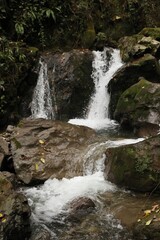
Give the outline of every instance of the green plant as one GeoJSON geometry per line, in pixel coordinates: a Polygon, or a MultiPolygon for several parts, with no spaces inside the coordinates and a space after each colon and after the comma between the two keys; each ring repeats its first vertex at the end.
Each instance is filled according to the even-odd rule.
{"type": "Polygon", "coordinates": [[[8,93],[7,95],[8,89],[12,89],[12,91],[13,91],[12,87],[16,84],[15,81],[18,77],[20,72],[21,72],[21,66],[26,64],[27,59],[26,58],[25,52],[24,51],[22,46],[21,48],[21,42],[15,42],[9,41],[6,37],[2,36],[1,38],[0,36],[0,114],[1,114],[5,113],[6,109],[7,101],[8,93]]]}
{"type": "Polygon", "coordinates": [[[47,4],[48,0],[43,0],[40,2],[36,0],[34,2],[32,1],[27,1],[21,0],[17,8],[16,9],[17,5],[16,0],[15,2],[11,7],[11,12],[13,13],[13,17],[15,25],[15,29],[17,36],[18,39],[22,39],[26,38],[32,34],[36,34],[40,39],[41,44],[44,48],[46,39],[45,38],[44,29],[45,21],[48,19],[53,20],[55,23],[56,19],[55,14],[53,10],[47,4]]]}
{"type": "Polygon", "coordinates": [[[142,157],[137,159],[135,167],[137,172],[144,173],[144,171],[149,170],[150,169],[150,165],[152,161],[151,160],[149,156],[146,155],[142,157]]]}

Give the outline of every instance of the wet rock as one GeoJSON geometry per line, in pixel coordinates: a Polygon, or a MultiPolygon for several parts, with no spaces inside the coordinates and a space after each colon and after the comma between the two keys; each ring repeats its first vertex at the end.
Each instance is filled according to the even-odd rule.
{"type": "Polygon", "coordinates": [[[93,130],[89,128],[80,126],[75,126],[71,124],[63,122],[50,120],[38,119],[34,120],[23,120],[15,130],[11,142],[13,158],[14,166],[17,177],[22,181],[27,184],[35,182],[39,182],[44,181],[51,177],[61,178],[66,177],[71,177],[83,174],[83,157],[84,151],[88,144],[95,136],[95,134],[93,130]]]}
{"type": "Polygon", "coordinates": [[[158,135],[143,141],[136,144],[127,145],[114,148],[108,148],[106,151],[106,156],[105,171],[107,179],[112,182],[118,185],[118,186],[122,186],[132,190],[138,191],[142,192],[155,190],[159,191],[160,189],[159,183],[160,171],[160,153],[159,149],[160,145],[160,136],[158,135]]]}
{"type": "Polygon", "coordinates": [[[80,197],[70,202],[69,206],[70,210],[68,215],[66,219],[70,222],[73,223],[78,223],[83,222],[84,218],[89,214],[92,213],[96,206],[95,205],[94,201],[89,198],[85,197],[80,197]]]}
{"type": "Polygon", "coordinates": [[[159,240],[160,238],[160,232],[159,225],[159,221],[155,222],[153,220],[150,226],[146,226],[145,222],[141,223],[136,223],[136,225],[133,232],[134,238],[135,239],[143,240],[145,239],[149,240],[150,239],[155,240],[159,240]]]}
{"type": "Polygon", "coordinates": [[[14,173],[6,172],[8,171],[3,171],[2,173],[5,178],[11,183],[14,188],[18,185],[17,179],[15,174],[14,173]]]}
{"type": "Polygon", "coordinates": [[[33,230],[30,240],[53,240],[55,239],[53,235],[49,230],[49,229],[46,228],[48,227],[38,226],[34,226],[35,229],[33,230]]]}
{"type": "Polygon", "coordinates": [[[6,156],[9,155],[9,145],[5,138],[1,136],[0,137],[0,171],[2,169],[3,161],[4,161],[6,156]]]}
{"type": "Polygon", "coordinates": [[[80,211],[83,210],[91,209],[92,207],[92,209],[95,208],[95,203],[90,198],[84,197],[80,197],[80,198],[73,200],[70,204],[71,212],[74,213],[75,213],[80,210],[80,211]]]}
{"type": "Polygon", "coordinates": [[[29,220],[31,212],[30,211],[26,197],[24,196],[20,193],[15,192],[11,183],[1,172],[0,175],[0,211],[1,215],[0,220],[0,239],[3,240],[14,240],[29,239],[30,231],[30,220],[29,220]]]}
{"type": "Polygon", "coordinates": [[[111,97],[109,106],[110,114],[111,118],[114,118],[114,112],[116,108],[117,103],[121,95],[126,89],[130,87],[134,84],[138,82],[140,77],[144,77],[145,78],[151,82],[160,82],[160,67],[155,57],[149,54],[145,54],[144,56],[125,65],[119,70],[116,73],[109,83],[108,87],[111,94],[111,97]]]}
{"type": "Polygon", "coordinates": [[[14,126],[10,125],[8,125],[6,131],[8,133],[12,133],[14,130],[14,126]]]}
{"type": "Polygon", "coordinates": [[[87,49],[75,49],[69,52],[57,53],[49,53],[42,56],[47,63],[48,67],[48,74],[53,102],[54,110],[57,119],[68,119],[83,116],[83,111],[89,102],[90,96],[93,91],[94,85],[93,80],[91,77],[92,69],[92,65],[93,55],[91,51],[87,49]]]}
{"type": "Polygon", "coordinates": [[[10,154],[9,153],[9,145],[5,138],[0,136],[0,151],[4,153],[6,155],[10,154]]]}
{"type": "Polygon", "coordinates": [[[136,84],[127,89],[121,96],[119,99],[114,116],[116,120],[120,123],[123,128],[129,128],[133,129],[136,134],[143,136],[151,135],[156,134],[159,129],[160,119],[160,103],[159,105],[160,99],[160,84],[152,83],[148,81],[143,78],[141,78],[141,80],[136,84]]]}

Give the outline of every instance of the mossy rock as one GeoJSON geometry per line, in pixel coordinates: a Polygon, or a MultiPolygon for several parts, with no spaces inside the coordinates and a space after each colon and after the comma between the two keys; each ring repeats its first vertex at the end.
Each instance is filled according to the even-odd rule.
{"type": "Polygon", "coordinates": [[[129,145],[121,146],[114,148],[108,148],[106,151],[106,170],[105,170],[108,180],[118,185],[118,186],[125,187],[129,189],[142,192],[151,191],[156,187],[159,192],[160,188],[159,184],[160,172],[160,144],[160,135],[148,139],[138,143],[129,145]]]}
{"type": "Polygon", "coordinates": [[[121,51],[121,56],[123,61],[127,62],[140,57],[147,53],[149,53],[158,58],[159,58],[160,54],[160,28],[144,28],[140,33],[130,36],[128,36],[124,37],[119,40],[119,47],[121,51]]]}
{"type": "Polygon", "coordinates": [[[160,38],[160,27],[156,28],[144,28],[139,34],[143,35],[148,37],[149,36],[153,38],[154,39],[158,40],[159,42],[160,38]]]}
{"type": "Polygon", "coordinates": [[[141,80],[136,84],[135,84],[129,88],[123,93],[119,99],[114,116],[116,120],[120,122],[121,126],[125,128],[129,125],[130,126],[134,129],[135,128],[139,128],[145,124],[151,124],[159,126],[160,122],[160,113],[159,115],[160,109],[160,84],[152,83],[148,81],[143,78],[141,78],[141,80]]]}
{"type": "Polygon", "coordinates": [[[114,114],[118,101],[120,97],[123,92],[134,84],[138,83],[139,82],[139,78],[143,76],[145,78],[151,82],[160,82],[160,66],[158,62],[155,57],[150,54],[145,54],[145,55],[135,60],[130,63],[126,64],[120,69],[119,69],[109,83],[108,88],[111,95],[109,107],[110,113],[111,118],[114,118],[114,114]]]}

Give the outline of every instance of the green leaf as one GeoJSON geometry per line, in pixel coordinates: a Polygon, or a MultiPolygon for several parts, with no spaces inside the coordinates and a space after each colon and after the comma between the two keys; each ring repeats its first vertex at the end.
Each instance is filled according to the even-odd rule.
{"type": "Polygon", "coordinates": [[[22,23],[16,23],[15,25],[15,29],[17,33],[17,34],[22,35],[24,34],[24,28],[22,23]]]}
{"type": "Polygon", "coordinates": [[[151,218],[150,221],[149,219],[146,223],[146,226],[149,226],[151,224],[152,220],[151,218]]]}
{"type": "Polygon", "coordinates": [[[51,17],[55,20],[53,21],[56,21],[55,15],[53,11],[51,9],[47,9],[46,11],[46,15],[48,18],[51,17]]]}

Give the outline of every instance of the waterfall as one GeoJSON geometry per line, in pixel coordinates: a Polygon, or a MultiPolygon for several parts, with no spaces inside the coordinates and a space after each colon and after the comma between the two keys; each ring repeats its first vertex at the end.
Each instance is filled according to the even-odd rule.
{"type": "Polygon", "coordinates": [[[47,65],[41,58],[39,62],[40,65],[40,69],[36,87],[35,88],[33,95],[32,103],[31,104],[31,108],[32,118],[36,118],[53,119],[54,117],[54,115],[52,105],[52,101],[51,97],[49,84],[48,80],[47,65]]]}
{"type": "Polygon", "coordinates": [[[123,64],[120,57],[120,51],[116,49],[110,49],[106,48],[102,51],[93,51],[94,59],[92,65],[93,69],[92,73],[92,77],[95,85],[95,91],[91,97],[89,105],[87,108],[87,113],[84,119],[70,119],[69,123],[88,126],[97,130],[102,129],[114,124],[114,121],[109,120],[109,109],[110,95],[107,88],[109,82],[115,73],[123,64]],[[109,55],[111,50],[111,55],[108,62],[108,53],[109,55]]]}
{"type": "Polygon", "coordinates": [[[141,138],[137,139],[124,139],[113,141],[108,140],[99,144],[100,143],[96,143],[90,146],[84,155],[84,166],[83,164],[84,176],[77,176],[70,179],[64,178],[60,180],[55,178],[53,179],[49,179],[41,186],[29,188],[28,187],[25,191],[26,196],[28,197],[30,206],[33,208],[33,216],[36,221],[41,222],[51,222],[60,214],[65,214],[68,210],[69,206],[67,206],[68,203],[79,197],[88,197],[92,199],[96,199],[96,196],[106,192],[114,192],[118,190],[116,186],[105,179],[103,174],[105,157],[104,153],[107,148],[111,146],[116,147],[135,143],[140,142],[144,140],[145,139],[141,138]]]}

